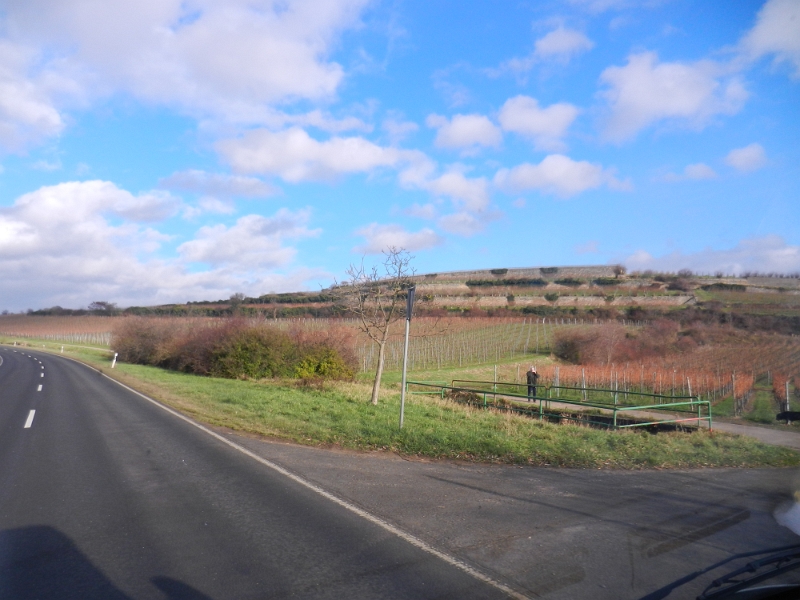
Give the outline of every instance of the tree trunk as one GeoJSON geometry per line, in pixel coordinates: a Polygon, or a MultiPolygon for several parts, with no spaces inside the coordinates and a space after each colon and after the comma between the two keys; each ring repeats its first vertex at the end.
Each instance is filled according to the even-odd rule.
{"type": "Polygon", "coordinates": [[[375,379],[373,385],[371,401],[373,405],[377,405],[383,368],[384,366],[386,335],[378,342],[379,350],[375,379]]]}
{"type": "Polygon", "coordinates": [[[373,405],[377,406],[385,357],[385,348],[389,335],[389,323],[387,322],[385,327],[382,332],[380,340],[376,340],[379,346],[379,353],[375,379],[374,381],[371,401],[373,405]]]}

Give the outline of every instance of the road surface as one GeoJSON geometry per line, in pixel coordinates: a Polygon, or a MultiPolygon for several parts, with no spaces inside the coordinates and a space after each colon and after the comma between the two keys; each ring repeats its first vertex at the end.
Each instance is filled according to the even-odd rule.
{"type": "Polygon", "coordinates": [[[168,598],[172,599],[277,598],[503,598],[509,592],[446,556],[437,556],[422,545],[352,507],[332,499],[240,451],[89,368],[57,356],[3,346],[0,355],[0,598],[79,599],[168,598]]]}

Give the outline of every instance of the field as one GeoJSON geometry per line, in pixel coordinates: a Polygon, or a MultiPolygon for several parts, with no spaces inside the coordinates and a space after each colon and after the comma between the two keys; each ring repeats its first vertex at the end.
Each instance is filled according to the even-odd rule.
{"type": "MultiPolygon", "coordinates": [[[[399,386],[389,383],[376,407],[368,402],[370,385],[357,382],[336,382],[313,388],[291,380],[233,380],[193,376],[140,365],[119,364],[111,371],[106,353],[79,347],[66,352],[101,369],[105,373],[205,423],[247,433],[311,445],[369,451],[392,451],[406,456],[545,466],[636,469],[655,468],[790,466],[800,465],[800,454],[789,449],[763,445],[751,439],[719,433],[664,433],[656,435],[629,431],[610,432],[572,425],[554,425],[516,416],[467,407],[441,399],[411,396],[407,399],[404,430],[398,428],[399,386]]],[[[452,375],[486,377],[487,366],[450,371],[452,375]]],[[[547,362],[547,357],[537,356],[537,362],[547,362]]],[[[503,373],[515,368],[509,363],[503,373]]]]}
{"type": "MultiPolygon", "coordinates": [[[[790,382],[790,401],[800,388],[800,338],[769,334],[728,335],[682,352],[620,363],[571,365],[547,358],[560,331],[582,329],[600,333],[607,324],[603,321],[556,318],[427,318],[412,320],[408,370],[411,378],[447,379],[453,372],[492,372],[493,365],[500,365],[498,376],[501,381],[520,382],[530,362],[537,362],[542,384],[647,392],[670,396],[695,395],[711,401],[717,414],[743,416],[756,414],[758,422],[767,422],[767,414],[778,412],[779,401],[786,401],[784,383],[771,387],[773,382],[790,382]],[[769,389],[763,389],[762,381],[769,381],[769,389]]],[[[74,317],[7,315],[0,317],[0,338],[36,340],[66,344],[109,347],[114,326],[129,317],[80,316],[74,317]]],[[[301,319],[258,319],[277,328],[325,329],[334,326],[347,330],[359,363],[361,379],[366,380],[374,373],[377,348],[358,332],[358,323],[351,319],[301,319]]],[[[387,347],[385,380],[394,381],[401,367],[403,340],[402,322],[398,322],[387,347]]],[[[203,327],[220,319],[210,317],[151,317],[162,322],[178,323],[184,327],[203,327]]],[[[641,327],[628,324],[625,330],[635,335],[641,327]]]]}
{"type": "Polygon", "coordinates": [[[11,338],[32,339],[63,342],[68,344],[109,345],[115,318],[88,315],[82,316],[66,316],[2,315],[0,319],[0,336],[5,336],[11,338]]]}

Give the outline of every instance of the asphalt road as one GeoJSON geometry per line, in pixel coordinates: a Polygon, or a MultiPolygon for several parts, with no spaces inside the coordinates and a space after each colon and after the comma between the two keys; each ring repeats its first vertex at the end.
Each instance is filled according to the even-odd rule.
{"type": "MultiPolygon", "coordinates": [[[[202,430],[89,369],[56,356],[0,348],[0,523],[0,598],[303,598],[499,598],[512,592],[549,600],[642,598],[647,600],[695,598],[712,580],[751,560],[749,553],[800,543],[800,536],[776,522],[775,516],[800,488],[798,469],[726,469],[624,472],[481,465],[443,461],[412,461],[384,453],[369,454],[326,450],[246,437],[222,429],[202,430]],[[480,580],[483,575],[507,589],[480,580]]],[[[781,579],[797,582],[800,573],[792,572],[781,579]]]]}
{"type": "Polygon", "coordinates": [[[87,367],[54,355],[0,347],[0,547],[0,599],[101,599],[146,598],[168,599],[279,598],[502,598],[509,594],[444,556],[436,556],[415,541],[344,505],[234,448],[87,367]]]}

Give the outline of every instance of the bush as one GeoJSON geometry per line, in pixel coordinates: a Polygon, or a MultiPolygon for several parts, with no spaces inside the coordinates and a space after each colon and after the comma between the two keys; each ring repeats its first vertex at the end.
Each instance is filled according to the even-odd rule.
{"type": "Polygon", "coordinates": [[[585,283],[585,281],[577,278],[567,277],[568,278],[555,279],[555,283],[560,285],[576,287],[581,285],[585,283]]]}
{"type": "Polygon", "coordinates": [[[213,359],[209,375],[227,378],[263,378],[287,376],[291,373],[290,367],[297,352],[288,335],[283,332],[263,327],[236,328],[222,339],[217,347],[212,350],[213,359]]]}
{"type": "Polygon", "coordinates": [[[331,379],[351,379],[354,375],[356,362],[348,332],[332,327],[324,331],[308,332],[298,328],[287,332],[262,324],[253,326],[240,319],[226,319],[210,325],[194,326],[190,322],[134,317],[125,320],[114,333],[112,343],[121,361],[151,365],[188,373],[227,378],[253,378],[291,377],[331,379]]]}
{"type": "Polygon", "coordinates": [[[619,280],[613,277],[601,277],[594,280],[593,283],[600,286],[613,286],[619,284],[619,280]]]}

